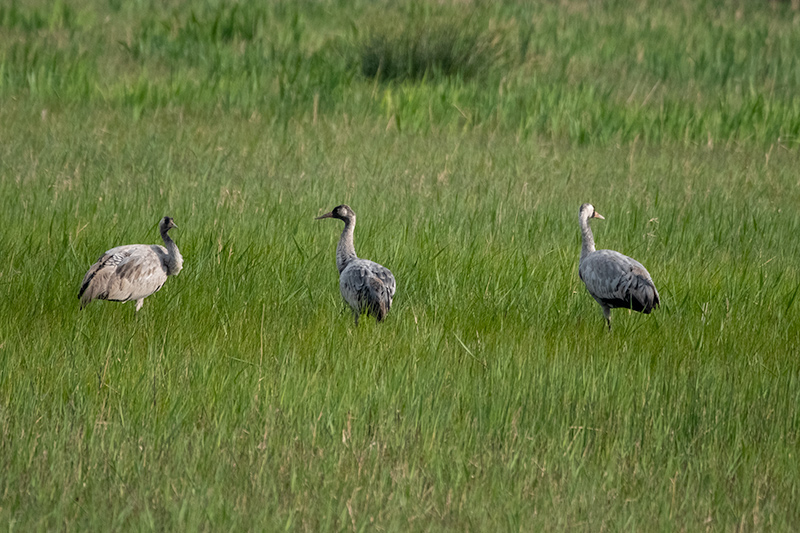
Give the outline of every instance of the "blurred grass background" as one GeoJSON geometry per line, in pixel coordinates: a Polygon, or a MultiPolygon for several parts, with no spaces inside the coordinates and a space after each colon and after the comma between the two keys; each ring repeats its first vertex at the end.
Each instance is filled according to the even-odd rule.
{"type": "Polygon", "coordinates": [[[389,122],[411,132],[479,130],[590,144],[634,141],[694,143],[797,143],[800,126],[797,11],[789,2],[539,2],[366,2],[359,0],[332,2],[80,2],[12,2],[0,8],[0,25],[6,37],[0,45],[0,95],[55,109],[85,107],[127,110],[133,119],[167,108],[207,115],[234,113],[264,115],[271,125],[345,115],[351,120],[389,122]]]}

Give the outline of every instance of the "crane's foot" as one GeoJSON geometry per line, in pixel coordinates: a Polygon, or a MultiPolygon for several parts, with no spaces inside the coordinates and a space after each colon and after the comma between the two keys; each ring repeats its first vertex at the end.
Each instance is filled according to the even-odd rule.
{"type": "Polygon", "coordinates": [[[610,309],[604,306],[600,306],[602,307],[603,315],[607,323],[609,333],[611,330],[611,319],[610,321],[611,316],[610,309]]]}

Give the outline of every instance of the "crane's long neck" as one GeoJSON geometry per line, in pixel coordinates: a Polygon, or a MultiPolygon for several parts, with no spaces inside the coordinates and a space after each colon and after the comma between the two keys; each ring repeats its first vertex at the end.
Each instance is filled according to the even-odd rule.
{"type": "Polygon", "coordinates": [[[338,270],[340,274],[351,260],[357,259],[357,257],[354,246],[354,230],[356,222],[355,217],[345,220],[344,219],[345,226],[340,238],[337,248],[336,258],[338,270]]]}
{"type": "Polygon", "coordinates": [[[182,270],[183,259],[177,246],[168,234],[167,230],[161,233],[167,252],[167,257],[165,263],[167,270],[167,275],[176,275],[182,270]]]}
{"type": "Polygon", "coordinates": [[[582,246],[580,260],[581,261],[589,254],[595,251],[595,244],[592,231],[589,226],[588,219],[582,217],[580,220],[580,225],[582,237],[582,246]]]}

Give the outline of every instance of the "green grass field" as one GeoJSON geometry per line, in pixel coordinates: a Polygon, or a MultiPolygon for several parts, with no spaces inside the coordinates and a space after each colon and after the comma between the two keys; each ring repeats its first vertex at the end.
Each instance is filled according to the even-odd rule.
{"type": "Polygon", "coordinates": [[[0,522],[2,530],[580,531],[800,530],[800,151],[800,12],[793,3],[747,2],[425,2],[175,2],[96,0],[73,3],[16,0],[0,6],[0,522]],[[181,226],[172,233],[185,258],[184,268],[134,316],[134,303],[95,302],[80,312],[77,294],[82,276],[103,251],[120,244],[159,242],[157,223],[167,213],[181,226]],[[648,316],[616,309],[612,334],[578,277],[578,207],[588,200],[607,218],[592,223],[598,246],[632,255],[650,269],[663,306],[648,316]],[[399,289],[386,323],[363,320],[356,329],[339,293],[334,251],[342,223],[312,218],[344,202],[357,211],[356,250],[393,270],[399,289]]]}

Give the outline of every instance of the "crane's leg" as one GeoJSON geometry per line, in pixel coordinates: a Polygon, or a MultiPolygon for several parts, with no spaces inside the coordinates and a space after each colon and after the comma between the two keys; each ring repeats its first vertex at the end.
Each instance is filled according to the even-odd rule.
{"type": "Polygon", "coordinates": [[[136,304],[135,313],[139,313],[138,312],[141,308],[143,305],[143,298],[136,300],[136,304]]]}
{"type": "Polygon", "coordinates": [[[354,311],[354,318],[356,328],[358,326],[359,314],[359,313],[354,311]]]}
{"type": "Polygon", "coordinates": [[[610,312],[610,308],[606,307],[607,306],[602,306],[602,310],[608,326],[608,330],[610,333],[611,329],[610,312]]]}

